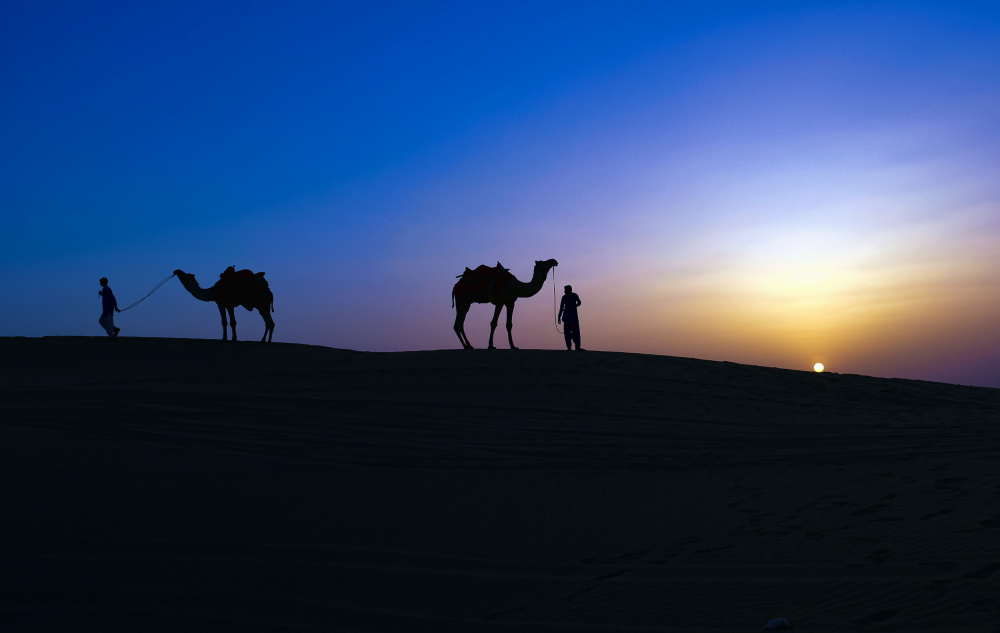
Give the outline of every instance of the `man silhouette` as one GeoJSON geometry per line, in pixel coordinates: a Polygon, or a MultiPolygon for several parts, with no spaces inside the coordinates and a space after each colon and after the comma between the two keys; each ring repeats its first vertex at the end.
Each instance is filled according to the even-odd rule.
{"type": "Polygon", "coordinates": [[[98,294],[102,297],[102,314],[99,320],[99,324],[106,330],[108,337],[113,339],[117,337],[120,329],[114,325],[114,312],[120,312],[116,299],[110,287],[109,288],[107,278],[101,278],[99,282],[102,287],[98,294]]]}
{"type": "Polygon", "coordinates": [[[581,301],[578,295],[572,291],[572,285],[566,285],[564,288],[564,295],[561,301],[559,311],[557,318],[557,323],[562,322],[564,325],[564,334],[567,350],[572,350],[571,343],[575,343],[576,348],[579,352],[581,348],[581,342],[577,307],[581,305],[581,301]]]}

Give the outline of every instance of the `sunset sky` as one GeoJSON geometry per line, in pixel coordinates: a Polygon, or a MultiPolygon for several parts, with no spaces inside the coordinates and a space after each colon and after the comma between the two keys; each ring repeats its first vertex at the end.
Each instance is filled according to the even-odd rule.
{"type": "MultiPolygon", "coordinates": [[[[107,276],[122,307],[140,298],[179,267],[208,285],[229,265],[266,272],[275,296],[275,340],[374,351],[458,348],[450,290],[464,268],[500,262],[527,281],[535,260],[556,258],[555,286],[571,283],[579,294],[584,348],[662,354],[808,370],[819,360],[831,371],[1000,387],[1000,4],[993,2],[380,2],[56,2],[15,0],[0,7],[0,209],[0,265],[6,288],[0,336],[101,335],[98,278],[107,276]]],[[[196,301],[175,278],[137,307],[115,317],[123,336],[222,338],[215,305],[196,301]]],[[[516,302],[514,340],[522,348],[564,349],[555,321],[552,276],[539,294],[516,302]]],[[[476,305],[465,328],[474,346],[486,347],[492,307],[476,305]]],[[[258,340],[264,329],[260,316],[239,309],[240,338],[258,340]]]]}

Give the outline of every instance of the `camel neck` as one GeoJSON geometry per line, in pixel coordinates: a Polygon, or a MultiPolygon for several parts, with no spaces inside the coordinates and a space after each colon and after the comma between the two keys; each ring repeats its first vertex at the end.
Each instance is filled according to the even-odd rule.
{"type": "Polygon", "coordinates": [[[518,282],[518,289],[517,296],[522,297],[530,297],[538,293],[544,285],[549,271],[550,267],[546,265],[535,266],[532,278],[529,282],[518,282]]]}
{"type": "Polygon", "coordinates": [[[212,290],[211,288],[206,289],[201,287],[195,279],[192,277],[190,278],[181,278],[182,284],[187,291],[193,296],[198,299],[206,302],[213,301],[212,290]]]}

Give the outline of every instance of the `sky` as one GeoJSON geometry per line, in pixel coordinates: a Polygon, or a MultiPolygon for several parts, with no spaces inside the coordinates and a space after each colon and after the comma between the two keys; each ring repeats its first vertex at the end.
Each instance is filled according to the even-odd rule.
{"type": "MultiPolygon", "coordinates": [[[[818,361],[834,372],[1000,387],[1000,2],[587,2],[356,1],[352,2],[62,2],[13,0],[0,6],[0,267],[6,286],[0,336],[101,335],[98,278],[108,277],[121,307],[138,300],[179,267],[210,286],[228,265],[265,272],[275,296],[275,340],[378,352],[458,348],[450,290],[464,268],[500,262],[521,280],[530,278],[535,260],[559,260],[539,294],[516,301],[513,337],[519,348],[565,349],[554,320],[556,294],[569,283],[579,295],[582,341],[586,349],[659,354],[808,370],[818,361]]],[[[218,312],[171,279],[141,304],[115,317],[123,336],[222,338],[218,312]]],[[[493,307],[474,304],[465,325],[473,346],[486,347],[493,307]]],[[[241,308],[237,314],[240,338],[259,340],[264,322],[241,308]]],[[[497,345],[507,347],[502,322],[497,345]]]]}

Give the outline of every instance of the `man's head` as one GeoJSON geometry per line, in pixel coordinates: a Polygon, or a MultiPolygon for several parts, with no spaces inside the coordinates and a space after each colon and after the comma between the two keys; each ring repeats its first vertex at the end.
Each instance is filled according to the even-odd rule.
{"type": "Polygon", "coordinates": [[[108,285],[108,279],[102,277],[99,281],[99,282],[102,287],[108,285]]]}
{"type": "Polygon", "coordinates": [[[565,294],[569,294],[572,293],[572,286],[570,285],[566,285],[565,287],[564,285],[564,290],[565,294]]]}

